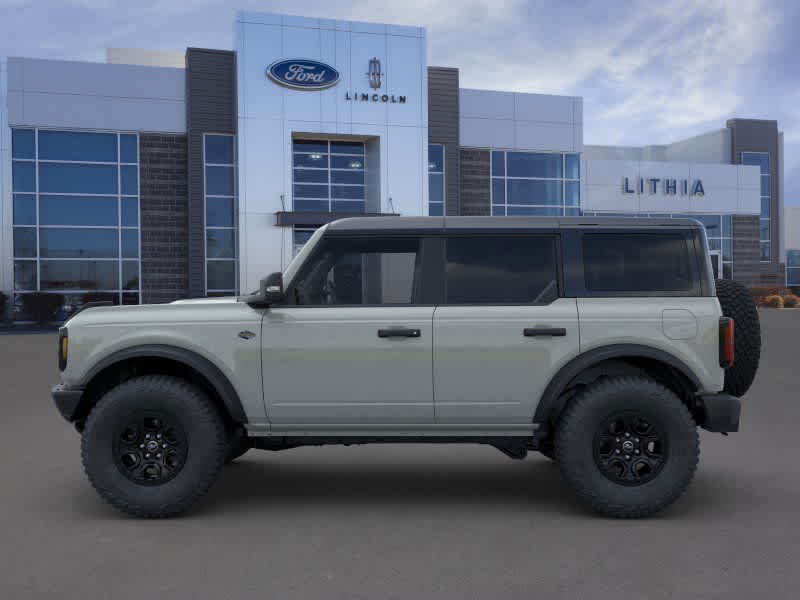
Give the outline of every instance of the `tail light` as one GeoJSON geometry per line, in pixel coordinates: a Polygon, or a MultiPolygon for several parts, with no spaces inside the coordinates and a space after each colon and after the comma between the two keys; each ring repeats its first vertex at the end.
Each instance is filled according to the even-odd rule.
{"type": "Polygon", "coordinates": [[[66,369],[68,354],[68,335],[67,328],[63,327],[59,329],[58,344],[58,363],[59,371],[64,371],[65,367],[66,369]]]}
{"type": "Polygon", "coordinates": [[[722,368],[730,368],[734,362],[734,319],[727,317],[722,317],[719,321],[719,363],[722,368]]]}

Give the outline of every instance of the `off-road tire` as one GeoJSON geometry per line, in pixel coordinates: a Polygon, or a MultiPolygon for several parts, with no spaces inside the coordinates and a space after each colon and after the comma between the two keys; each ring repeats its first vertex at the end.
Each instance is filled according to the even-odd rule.
{"type": "Polygon", "coordinates": [[[755,377],[759,365],[761,350],[761,337],[759,316],[755,303],[746,287],[737,282],[730,280],[716,280],[716,294],[721,306],[723,315],[732,318],[734,322],[734,365],[725,370],[724,391],[732,395],[739,397],[744,395],[750,387],[755,377]]]}
{"type": "Polygon", "coordinates": [[[615,518],[636,518],[651,515],[665,508],[681,496],[693,478],[699,459],[699,438],[696,424],[686,407],[672,391],[651,379],[637,376],[624,376],[600,380],[584,389],[566,408],[560,419],[556,434],[556,458],[563,477],[583,501],[598,513],[615,518]],[[624,485],[611,480],[601,470],[595,458],[594,442],[597,431],[610,416],[629,410],[644,415],[662,434],[666,441],[667,451],[662,465],[653,478],[637,485],[624,485]]]}
{"type": "Polygon", "coordinates": [[[175,516],[185,511],[209,490],[221,471],[227,446],[227,437],[223,421],[217,409],[201,389],[184,380],[170,376],[148,375],[128,380],[109,390],[93,408],[88,417],[82,436],[81,452],[84,469],[92,485],[102,498],[119,510],[133,516],[147,518],[159,518],[175,516]],[[158,411],[169,416],[183,430],[186,450],[182,465],[170,479],[150,485],[137,483],[124,473],[116,452],[118,431],[143,411],[158,411]]]}
{"type": "Polygon", "coordinates": [[[241,428],[230,429],[228,433],[228,437],[225,460],[225,465],[229,464],[246,453],[252,447],[250,441],[241,429],[241,428]]]}

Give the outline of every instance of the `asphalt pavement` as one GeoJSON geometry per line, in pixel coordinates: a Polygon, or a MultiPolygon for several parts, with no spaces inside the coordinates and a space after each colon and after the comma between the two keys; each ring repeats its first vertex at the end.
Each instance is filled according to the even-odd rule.
{"type": "Polygon", "coordinates": [[[787,599],[800,597],[800,397],[800,310],[762,311],[765,346],[757,381],[744,400],[742,431],[729,437],[703,432],[700,468],[690,489],[675,505],[656,517],[637,521],[604,520],[586,511],[561,480],[557,467],[537,454],[516,462],[487,446],[403,445],[306,448],[279,452],[251,451],[227,469],[211,491],[187,516],[171,520],[147,521],[124,517],[102,501],[89,485],[80,467],[78,433],[57,414],[49,395],[50,385],[57,381],[55,334],[0,334],[0,598],[231,599],[367,599],[476,598],[494,600],[546,598],[580,599],[753,598],[787,599]]]}

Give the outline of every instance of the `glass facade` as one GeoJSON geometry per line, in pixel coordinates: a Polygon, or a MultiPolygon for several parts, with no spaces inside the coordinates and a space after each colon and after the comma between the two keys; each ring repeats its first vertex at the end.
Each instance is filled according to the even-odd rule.
{"type": "Polygon", "coordinates": [[[429,208],[429,216],[440,216],[444,214],[445,191],[444,160],[444,156],[445,150],[443,144],[429,144],[428,148],[429,208]]]}
{"type": "Polygon", "coordinates": [[[580,214],[580,158],[578,154],[520,152],[514,151],[492,150],[491,155],[491,195],[492,215],[499,216],[532,215],[555,216],[576,216],[580,214]]]}
{"type": "Polygon", "coordinates": [[[786,286],[800,286],[800,250],[794,249],[787,249],[786,266],[786,286]]]}
{"type": "Polygon", "coordinates": [[[771,259],[771,245],[770,224],[771,210],[770,206],[771,194],[770,167],[770,154],[766,152],[741,152],[741,164],[746,165],[759,166],[761,174],[761,208],[759,224],[760,226],[760,260],[768,263],[771,259]]]}
{"type": "Polygon", "coordinates": [[[672,214],[656,213],[619,213],[586,211],[582,214],[589,216],[639,217],[680,218],[690,218],[701,222],[705,226],[709,248],[712,254],[719,254],[722,268],[722,278],[733,279],[732,232],[732,216],[715,214],[684,214],[676,213],[672,214]]]}
{"type": "Polygon", "coordinates": [[[295,211],[310,211],[356,213],[365,213],[365,169],[364,165],[365,147],[363,142],[326,141],[300,140],[295,139],[293,143],[293,206],[295,211]]]}
{"type": "Polygon", "coordinates": [[[238,232],[236,178],[236,151],[235,136],[223,134],[204,134],[205,215],[206,263],[206,293],[210,296],[219,296],[234,295],[238,293],[238,270],[237,266],[238,250],[238,232]]]}
{"type": "Polygon", "coordinates": [[[109,300],[116,304],[136,304],[140,302],[140,263],[138,135],[133,133],[65,131],[20,128],[12,130],[13,250],[14,262],[14,310],[16,319],[25,321],[25,294],[42,291],[60,294],[64,299],[55,319],[62,320],[87,301],[109,300]]]}

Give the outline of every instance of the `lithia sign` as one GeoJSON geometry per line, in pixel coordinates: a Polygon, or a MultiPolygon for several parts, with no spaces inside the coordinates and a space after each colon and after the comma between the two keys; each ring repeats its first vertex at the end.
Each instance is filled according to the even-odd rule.
{"type": "MultiPolygon", "coordinates": [[[[267,69],[267,76],[274,82],[285,87],[298,90],[322,90],[335,86],[340,80],[340,74],[338,70],[327,64],[319,61],[308,59],[282,59],[271,64],[267,69]]],[[[379,58],[375,57],[369,61],[368,70],[365,74],[372,92],[346,91],[344,97],[346,101],[362,102],[393,103],[406,104],[406,96],[382,93],[376,92],[382,87],[384,76],[379,58]]]]}
{"type": "Polygon", "coordinates": [[[655,194],[660,191],[665,195],[680,195],[703,196],[705,194],[703,185],[700,179],[691,180],[687,179],[661,178],[650,177],[646,178],[635,178],[623,177],[622,184],[622,192],[625,194],[631,194],[644,195],[646,190],[648,194],[655,194]]]}

